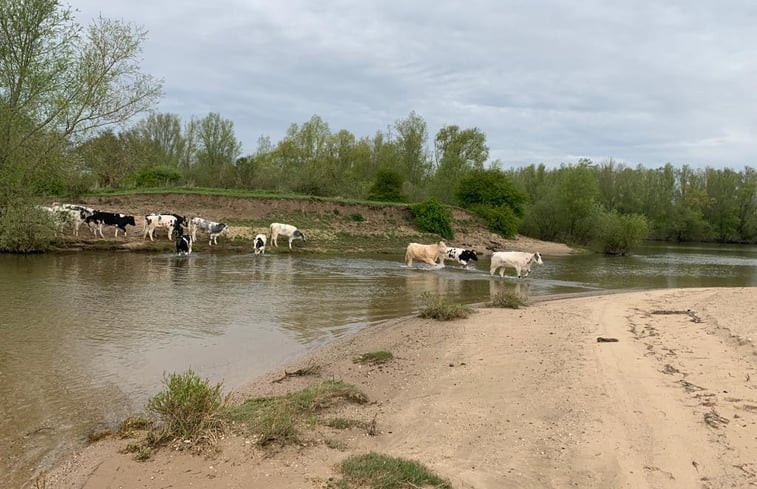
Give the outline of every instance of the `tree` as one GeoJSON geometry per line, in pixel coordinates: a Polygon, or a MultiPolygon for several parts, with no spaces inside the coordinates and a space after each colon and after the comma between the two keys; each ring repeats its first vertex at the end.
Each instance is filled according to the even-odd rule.
{"type": "Polygon", "coordinates": [[[409,193],[414,194],[430,173],[431,165],[426,148],[426,142],[428,137],[426,121],[413,111],[404,119],[396,121],[394,128],[397,134],[396,142],[398,170],[404,175],[410,184],[409,193]]]}
{"type": "Polygon", "coordinates": [[[153,106],[162,94],[161,84],[151,76],[141,73],[137,61],[146,32],[137,26],[99,17],[85,32],[73,19],[72,11],[57,0],[0,0],[0,172],[12,164],[20,165],[19,179],[23,180],[53,154],[60,153],[70,140],[98,128],[125,121],[153,106]]]}
{"type": "Polygon", "coordinates": [[[236,170],[234,164],[241,153],[241,144],[237,140],[234,133],[233,122],[222,118],[219,113],[210,113],[199,121],[197,127],[197,139],[198,143],[197,162],[191,173],[198,184],[205,186],[222,187],[230,187],[236,183],[236,170]]]}
{"type": "Polygon", "coordinates": [[[477,169],[483,169],[484,162],[488,159],[489,149],[486,144],[486,136],[477,128],[460,130],[457,125],[443,127],[437,134],[435,143],[437,162],[437,168],[433,178],[432,187],[432,193],[435,197],[448,204],[454,203],[454,197],[456,188],[461,179],[471,171],[477,169]]]}
{"type": "Polygon", "coordinates": [[[507,237],[516,235],[523,214],[526,198],[523,193],[516,189],[509,177],[499,169],[475,169],[468,172],[466,176],[461,179],[457,188],[456,197],[462,206],[472,211],[487,221],[488,228],[507,237]]]}

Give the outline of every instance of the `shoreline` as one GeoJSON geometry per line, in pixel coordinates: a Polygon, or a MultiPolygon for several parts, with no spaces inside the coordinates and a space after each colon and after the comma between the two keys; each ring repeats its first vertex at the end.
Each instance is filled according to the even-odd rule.
{"type": "Polygon", "coordinates": [[[477,308],[470,318],[446,322],[407,317],[387,321],[314,350],[235,389],[236,399],[289,392],[318,381],[311,377],[293,377],[279,383],[272,383],[281,373],[314,364],[321,366],[320,379],[345,380],[368,394],[369,405],[338,407],[334,415],[377,421],[378,436],[369,436],[357,429],[336,432],[320,425],[307,432],[308,443],[268,451],[232,434],[219,443],[220,452],[209,458],[163,448],[148,462],[137,462],[119,451],[128,440],[105,440],[92,444],[46,474],[48,487],[69,488],[200,486],[205,487],[322,487],[336,475],[334,465],[349,455],[371,451],[418,460],[452,482],[453,487],[739,487],[757,483],[757,326],[750,325],[757,316],[756,288],[699,288],[695,289],[660,289],[540,300],[518,310],[477,308]],[[354,355],[381,350],[393,352],[395,360],[379,368],[352,363],[354,355]],[[330,449],[323,441],[334,439],[345,449],[330,449]],[[616,343],[597,343],[599,336],[619,339],[616,343]]]}

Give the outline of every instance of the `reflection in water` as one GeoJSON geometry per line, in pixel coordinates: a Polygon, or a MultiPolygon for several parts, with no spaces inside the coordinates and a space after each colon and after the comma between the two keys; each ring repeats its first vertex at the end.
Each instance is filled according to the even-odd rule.
{"type": "Polygon", "coordinates": [[[405,267],[401,257],[305,256],[296,254],[236,255],[194,253],[182,258],[172,254],[96,253],[35,256],[0,256],[0,295],[3,299],[3,319],[0,323],[0,447],[10,447],[0,461],[0,487],[16,486],[61,451],[79,445],[86,434],[98,426],[115,424],[119,419],[142,409],[148,397],[160,390],[163,372],[179,372],[191,368],[213,381],[222,381],[229,389],[335,338],[384,320],[415,313],[422,307],[420,296],[425,290],[464,303],[487,302],[501,290],[511,290],[525,298],[557,293],[619,288],[718,286],[757,286],[757,247],[731,248],[650,247],[634,257],[608,257],[593,255],[549,257],[526,280],[488,277],[488,260],[483,259],[469,267],[405,267]]]}

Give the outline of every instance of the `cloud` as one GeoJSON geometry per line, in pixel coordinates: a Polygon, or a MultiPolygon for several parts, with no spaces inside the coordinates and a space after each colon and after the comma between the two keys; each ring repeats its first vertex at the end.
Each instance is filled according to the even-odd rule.
{"type": "Polygon", "coordinates": [[[654,167],[670,162],[677,165],[741,167],[754,164],[757,153],[757,97],[754,85],[757,73],[757,8],[745,2],[578,2],[550,1],[512,2],[482,1],[453,2],[255,1],[162,1],[160,10],[144,0],[73,1],[83,23],[99,13],[143,25],[150,33],[144,45],[144,71],[164,79],[166,95],[158,110],[179,114],[185,120],[215,112],[232,121],[246,153],[254,152],[257,139],[264,134],[278,142],[292,123],[302,123],[317,113],[334,131],[345,128],[359,137],[371,136],[414,111],[428,122],[431,143],[437,130],[449,124],[482,129],[491,149],[490,158],[512,166],[534,163],[559,164],[583,155],[599,161],[607,158],[654,167]]]}

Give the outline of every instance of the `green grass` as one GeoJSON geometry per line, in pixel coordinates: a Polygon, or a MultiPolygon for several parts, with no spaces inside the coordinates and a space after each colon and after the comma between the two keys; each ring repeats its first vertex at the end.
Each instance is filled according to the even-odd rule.
{"type": "Polygon", "coordinates": [[[108,196],[131,195],[178,194],[199,195],[218,196],[240,198],[255,198],[299,200],[310,200],[314,201],[364,205],[378,207],[394,206],[399,207],[409,207],[406,203],[374,201],[333,197],[323,197],[304,194],[277,192],[258,190],[232,189],[200,187],[157,187],[151,188],[116,189],[85,193],[84,196],[108,196]]]}
{"type": "Polygon", "coordinates": [[[373,352],[365,353],[353,359],[353,363],[366,364],[371,365],[375,365],[384,364],[390,362],[394,358],[392,352],[382,351],[373,352]]]}
{"type": "Polygon", "coordinates": [[[339,381],[326,381],[283,396],[254,398],[230,409],[229,414],[232,420],[245,426],[250,433],[256,436],[259,444],[264,445],[274,442],[284,444],[297,442],[300,438],[299,426],[309,421],[321,411],[333,405],[343,402],[351,402],[361,404],[367,402],[367,396],[352,385],[339,381]]]}
{"type": "Polygon", "coordinates": [[[512,291],[501,291],[496,293],[492,300],[490,304],[491,307],[518,309],[526,305],[526,304],[523,300],[519,295],[512,291]]]}
{"type": "Polygon", "coordinates": [[[423,487],[433,487],[447,489],[451,488],[450,482],[436,475],[423,465],[415,461],[378,454],[372,452],[367,454],[352,456],[343,461],[338,467],[344,478],[337,482],[336,486],[343,489],[356,488],[387,489],[401,489],[423,487]]]}
{"type": "Polygon", "coordinates": [[[182,374],[173,373],[164,377],[165,389],[149,400],[147,406],[148,411],[157,416],[159,423],[158,428],[161,432],[157,440],[189,440],[194,443],[211,440],[224,429],[228,397],[221,394],[222,384],[211,385],[207,379],[202,379],[191,369],[182,374]]]}
{"type": "Polygon", "coordinates": [[[442,321],[447,321],[457,319],[466,318],[474,311],[471,307],[464,304],[448,303],[440,296],[427,291],[421,294],[424,305],[419,314],[419,317],[434,319],[442,321]]]}
{"type": "Polygon", "coordinates": [[[354,428],[360,428],[367,429],[370,423],[364,421],[352,419],[344,418],[332,418],[321,422],[326,426],[339,430],[344,430],[354,428]]]}

